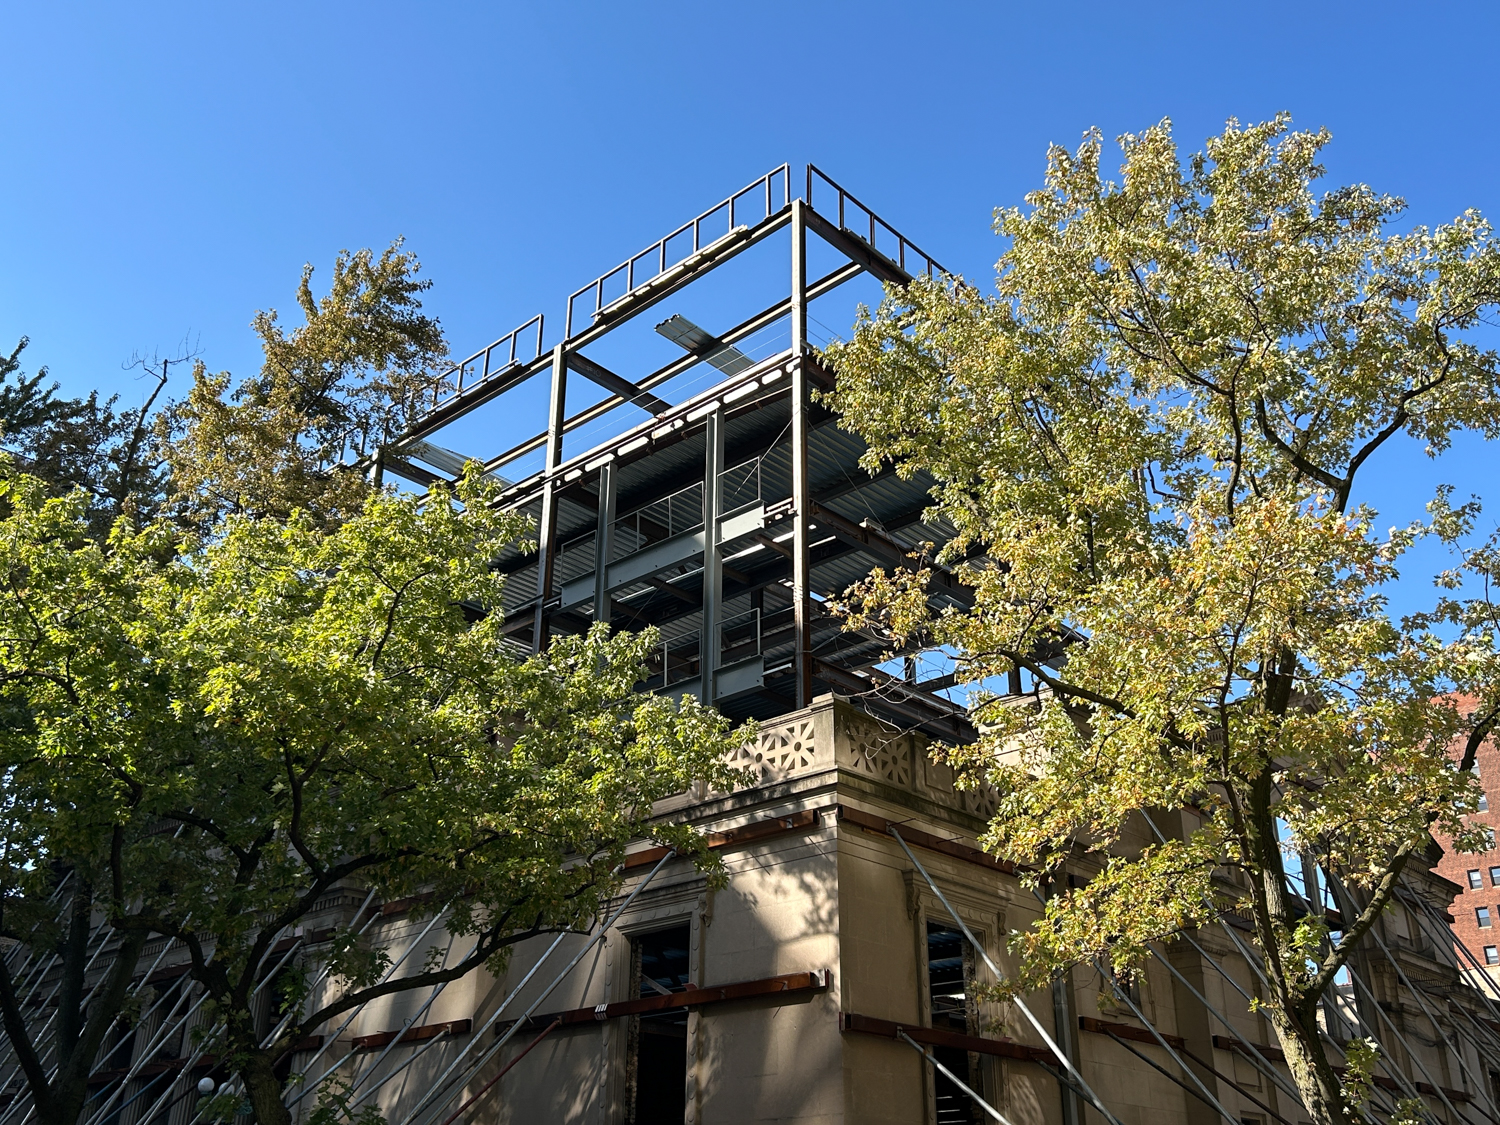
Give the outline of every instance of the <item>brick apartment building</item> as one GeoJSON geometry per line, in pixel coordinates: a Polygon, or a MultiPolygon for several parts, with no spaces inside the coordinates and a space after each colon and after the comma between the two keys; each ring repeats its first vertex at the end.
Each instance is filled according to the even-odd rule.
{"type": "MultiPolygon", "coordinates": [[[[1479,810],[1468,819],[1488,826],[1491,848],[1483,853],[1458,853],[1448,848],[1445,840],[1445,853],[1435,871],[1460,887],[1450,911],[1460,965],[1482,966],[1492,993],[1500,997],[1500,848],[1496,848],[1496,831],[1500,829],[1500,747],[1491,739],[1479,748],[1475,768],[1484,790],[1479,810]]],[[[1478,971],[1472,971],[1467,974],[1473,984],[1480,984],[1478,971]]]]}

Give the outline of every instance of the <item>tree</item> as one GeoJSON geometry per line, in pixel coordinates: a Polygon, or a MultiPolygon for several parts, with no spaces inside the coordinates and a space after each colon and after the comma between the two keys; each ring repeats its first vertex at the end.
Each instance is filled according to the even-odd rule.
{"type": "MultiPolygon", "coordinates": [[[[649,823],[653,801],[699,780],[732,785],[721,755],[739,738],[715,712],[633,693],[654,638],[597,632],[556,642],[543,657],[517,656],[500,628],[501,580],[490,561],[528,533],[524,519],[498,511],[493,488],[473,476],[422,501],[375,488],[364,468],[409,421],[445,349],[438,323],[420,312],[417,259],[394,246],[378,259],[367,250],[339,256],[329,296],[315,300],[305,269],[298,297],[308,322],[287,332],[273,312],[255,318],[266,359],[259,374],[238,383],[198,366],[189,395],[149,425],[143,409],[127,434],[165,461],[166,481],[139,475],[101,534],[99,477],[45,479],[7,465],[0,473],[0,842],[0,933],[60,975],[58,1018],[35,1023],[8,964],[0,963],[0,1015],[43,1125],[76,1125],[102,1042],[122,1019],[141,948],[153,933],[181,941],[208,996],[220,1053],[237,1072],[261,1122],[286,1122],[278,1065],[311,1028],[378,995],[462,977],[533,934],[581,925],[618,885],[617,867],[627,841],[649,836],[703,857],[692,832],[649,823]],[[463,958],[382,984],[386,951],[341,930],[278,982],[290,1006],[284,1026],[265,1043],[251,1007],[269,949],[341,881],[390,899],[417,894],[473,947],[463,958]],[[89,991],[87,965],[101,916],[112,942],[105,979],[89,991]],[[299,976],[320,957],[330,984],[300,995],[299,976]]],[[[88,412],[41,389],[42,374],[22,381],[11,414],[33,428],[88,420],[88,412]]]]}
{"type": "Polygon", "coordinates": [[[61,659],[77,677],[90,659],[96,681],[113,685],[105,697],[134,715],[133,739],[169,744],[179,733],[160,682],[139,678],[141,653],[126,640],[134,583],[148,564],[137,548],[150,541],[169,560],[186,549],[161,525],[149,537],[129,534],[163,508],[177,521],[211,537],[233,511],[265,511],[284,516],[299,507],[322,526],[360,508],[372,491],[359,469],[328,455],[338,436],[385,435],[402,423],[430,364],[445,350],[438,324],[420,313],[418,262],[397,244],[377,259],[368,250],[339,255],[331,294],[319,303],[310,292],[311,267],[305,267],[297,297],[310,322],[287,333],[274,312],[257,314],[254,322],[267,356],[261,372],[230,393],[231,377],[197,365],[187,399],[153,415],[169,366],[139,410],[116,412],[114,400],[63,398],[43,367],[30,377],[20,371],[25,338],[0,363],[0,428],[16,466],[5,463],[6,490],[0,521],[10,551],[4,600],[21,625],[6,637],[8,662],[0,671],[0,738],[10,746],[4,764],[6,866],[0,891],[0,932],[20,944],[16,964],[49,965],[58,976],[56,1018],[34,1025],[24,1020],[9,972],[0,972],[0,1010],[40,1119],[50,1125],[75,1125],[100,1045],[121,1019],[137,955],[148,934],[125,923],[142,909],[155,874],[136,851],[122,866],[123,883],[110,881],[113,846],[140,831],[138,802],[126,802],[79,760],[59,773],[47,740],[68,729],[91,754],[109,750],[99,739],[127,737],[90,714],[87,696],[40,701],[36,660],[61,659]],[[59,649],[44,617],[31,620],[28,593],[48,573],[75,599],[64,615],[70,644],[89,634],[98,642],[88,649],[59,649]],[[86,989],[90,945],[101,913],[112,926],[116,943],[105,983],[86,989]],[[121,543],[134,544],[135,554],[115,558],[121,543]],[[110,538],[121,519],[123,539],[110,538]],[[126,686],[147,693],[132,700],[126,686]]]}
{"type": "Polygon", "coordinates": [[[1028,697],[974,693],[978,741],[950,752],[970,781],[991,780],[1002,794],[984,846],[1044,875],[1072,859],[1098,868],[1085,886],[1050,897],[1044,917],[1018,940],[1022,989],[1077,961],[1107,961],[1124,973],[1155,943],[1231,909],[1250,919],[1268,989],[1264,1006],[1310,1114],[1321,1125],[1359,1120],[1358,1090],[1343,1090],[1319,1039],[1318,1002],[1394,893],[1404,870],[1440,830],[1470,848],[1481,844],[1460,818],[1477,799],[1468,768],[1500,712],[1493,611],[1464,592],[1462,567],[1442,579],[1453,588],[1430,613],[1392,620],[1384,593],[1415,536],[1462,537],[1477,513],[1438,496],[1427,525],[1379,535],[1373,509],[1355,503],[1361,473],[1390,442],[1415,438],[1437,453],[1461,430],[1500,436],[1500,357],[1469,339],[1483,314],[1500,302],[1500,247],[1474,211],[1443,227],[1391,231],[1404,204],[1361,185],[1315,193],[1327,132],[1295,132],[1285,116],[1246,128],[1232,122],[1184,163],[1166,123],[1124,138],[1121,182],[1104,180],[1097,132],[1074,153],[1051,149],[1044,188],[995,218],[1006,245],[992,297],[960,281],[918,281],[889,295],[829,357],[840,377],[833,404],[869,444],[868,462],[933,474],[933,507],[959,530],[945,554],[975,591],[973,609],[929,613],[921,571],[878,572],[846,598],[851,624],[884,626],[899,642],[951,647],[963,678],[983,685],[1022,669],[1033,687],[1028,697]],[[1342,933],[1305,908],[1288,884],[1286,858],[1300,852],[1352,890],[1342,933]],[[1137,850],[1122,843],[1154,808],[1153,825],[1179,825],[1137,850]],[[1454,736],[1467,748],[1457,764],[1445,752],[1454,736]]]}
{"type": "Polygon", "coordinates": [[[0,430],[6,449],[19,458],[29,474],[47,481],[56,494],[80,487],[92,496],[89,518],[90,534],[102,539],[119,515],[150,516],[159,502],[165,475],[153,435],[153,408],[167,381],[167,359],[158,377],[152,364],[149,373],[156,381],[140,408],[117,411],[118,395],[101,403],[95,391],[83,398],[58,397],[59,383],[43,384],[49,374],[45,366],[29,377],[20,372],[20,356],[29,342],[24,337],[8,356],[0,356],[0,430]]]}
{"type": "MultiPolygon", "coordinates": [[[[635,692],[654,638],[596,630],[524,659],[508,649],[498,612],[477,616],[464,608],[499,606],[503,580],[488,563],[528,529],[524,518],[496,510],[495,488],[474,472],[451,494],[371,494],[360,511],[328,529],[311,518],[229,517],[210,541],[183,539],[163,520],[136,531],[118,526],[106,551],[84,538],[81,494],[52,500],[27,477],[0,486],[11,511],[0,539],[0,572],[9,576],[10,596],[0,600],[0,628],[10,640],[0,670],[11,703],[28,717],[4,733],[9,802],[6,840],[32,845],[6,866],[27,904],[45,900],[47,867],[63,863],[104,894],[109,924],[125,937],[110,986],[124,989],[145,936],[161,933],[184,944],[229,1058],[261,1123],[289,1122],[277,1065],[321,1023],[379,996],[460,978],[536,934],[583,927],[617,886],[626,843],[647,836],[704,856],[691,830],[652,823],[653,803],[697,781],[733,785],[723,757],[735,735],[713,710],[635,692]],[[289,978],[287,1020],[267,1039],[251,1003],[275,943],[294,932],[332,888],[352,882],[387,899],[424,895],[452,934],[473,939],[468,953],[393,980],[381,980],[389,953],[339,930],[318,955],[339,987],[307,995],[289,978]],[[46,793],[35,808],[19,796],[46,793]]],[[[0,1009],[46,1121],[76,1121],[85,1083],[50,1087],[6,972],[0,972],[0,1009]]],[[[84,1081],[102,1037],[97,1012],[66,1059],[84,1081]]]]}
{"type": "Polygon", "coordinates": [[[201,526],[229,513],[287,517],[295,508],[329,520],[357,511],[371,488],[361,465],[378,460],[381,448],[402,434],[430,396],[447,350],[439,322],[422,312],[420,296],[431,284],[416,277],[421,263],[397,240],[377,258],[368,248],[337,256],[329,293],[319,301],[311,291],[312,266],[305,266],[296,296],[306,322],[288,333],[275,311],[257,313],[253,324],[265,356],[259,373],[234,384],[231,375],[197,367],[189,393],[161,419],[177,513],[201,526]]]}

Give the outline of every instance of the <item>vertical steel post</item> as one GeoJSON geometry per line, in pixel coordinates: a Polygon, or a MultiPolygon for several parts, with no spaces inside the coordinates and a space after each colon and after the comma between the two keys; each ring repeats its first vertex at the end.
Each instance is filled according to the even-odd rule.
{"type": "Polygon", "coordinates": [[[613,555],[612,534],[616,504],[615,474],[611,462],[600,467],[598,481],[598,510],[595,550],[594,621],[609,623],[611,619],[611,603],[607,578],[608,568],[613,555]]]}
{"type": "Polygon", "coordinates": [[[704,542],[704,559],[700,648],[699,659],[702,703],[712,704],[716,696],[716,675],[721,653],[720,631],[722,620],[723,575],[719,536],[719,518],[722,512],[722,474],[724,470],[725,446],[723,408],[720,404],[705,418],[704,542]]]}
{"type": "Polygon", "coordinates": [[[791,379],[791,418],[792,484],[794,516],[792,583],[795,656],[795,705],[799,708],[809,706],[812,696],[812,678],[810,572],[810,491],[808,461],[809,425],[809,389],[806,365],[807,317],[806,221],[804,200],[793,200],[791,231],[791,291],[790,302],[792,374],[791,379]]]}
{"type": "Polygon", "coordinates": [[[565,345],[559,344],[554,348],[542,501],[543,505],[539,530],[537,598],[534,622],[533,643],[534,651],[541,652],[547,647],[550,639],[547,605],[552,595],[555,568],[556,528],[557,521],[556,500],[557,481],[553,479],[554,472],[561,463],[567,374],[565,345]]]}

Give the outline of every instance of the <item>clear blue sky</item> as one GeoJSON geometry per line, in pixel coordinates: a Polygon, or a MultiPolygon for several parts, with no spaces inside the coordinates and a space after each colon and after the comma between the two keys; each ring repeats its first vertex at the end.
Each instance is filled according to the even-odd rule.
{"type": "MultiPolygon", "coordinates": [[[[121,366],[135,353],[170,352],[189,337],[212,368],[250,372],[258,358],[248,323],[257,307],[293,309],[292,290],[303,261],[326,268],[339,248],[384,244],[403,233],[435,282],[429,301],[461,354],[541,310],[556,315],[566,294],[780,161],[818,163],[951,269],[983,279],[998,252],[989,214],[1038,184],[1048,142],[1072,144],[1091,125],[1112,136],[1171,116],[1183,147],[1195,146],[1232,114],[1249,121],[1289,108],[1299,125],[1332,129],[1331,175],[1406,196],[1412,222],[1439,222],[1470,206],[1500,216],[1500,100],[1495,79],[1500,7],[1492,3],[1302,3],[764,3],[753,5],[642,3],[13,4],[5,12],[0,124],[0,346],[30,335],[29,367],[44,364],[74,394],[95,386],[134,402],[143,388],[121,366]]],[[[1399,455],[1380,468],[1381,506],[1392,519],[1408,518],[1440,477],[1481,492],[1496,480],[1492,453],[1470,443],[1435,468],[1399,455]]]]}

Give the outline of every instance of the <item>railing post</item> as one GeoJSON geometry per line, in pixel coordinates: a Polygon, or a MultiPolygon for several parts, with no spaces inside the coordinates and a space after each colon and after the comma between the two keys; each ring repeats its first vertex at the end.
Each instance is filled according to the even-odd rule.
{"type": "Polygon", "coordinates": [[[594,621],[608,623],[611,619],[611,605],[607,575],[613,552],[612,539],[616,500],[615,477],[612,464],[607,463],[600,468],[598,482],[598,520],[595,538],[595,568],[594,621]]]}
{"type": "Polygon", "coordinates": [[[715,698],[715,679],[721,653],[720,633],[723,574],[719,546],[719,518],[722,511],[722,476],[725,458],[725,446],[723,408],[721,403],[705,418],[704,537],[704,559],[700,649],[701,701],[711,705],[715,698]]]}
{"type": "Polygon", "coordinates": [[[567,371],[565,345],[561,343],[554,347],[548,429],[542,490],[542,511],[539,529],[537,596],[533,635],[533,647],[536,652],[545,651],[550,639],[547,604],[551,597],[555,569],[557,513],[556,508],[556,482],[552,476],[562,460],[562,453],[567,371]]]}
{"type": "Polygon", "coordinates": [[[792,484],[794,515],[792,582],[794,632],[795,706],[800,709],[811,704],[812,678],[810,572],[810,492],[808,459],[809,427],[809,387],[806,366],[807,316],[806,224],[805,202],[796,199],[792,202],[790,315],[791,323],[791,422],[792,484]]]}

